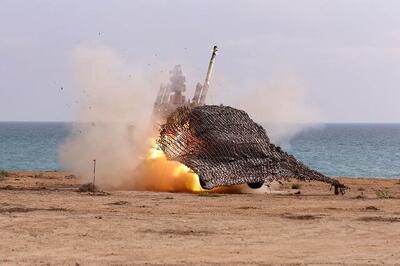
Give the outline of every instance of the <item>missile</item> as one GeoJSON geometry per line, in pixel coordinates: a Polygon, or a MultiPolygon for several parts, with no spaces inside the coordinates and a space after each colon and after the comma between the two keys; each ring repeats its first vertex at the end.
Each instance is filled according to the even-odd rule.
{"type": "Polygon", "coordinates": [[[200,86],[196,86],[195,97],[194,95],[193,102],[196,104],[200,105],[204,105],[205,104],[205,100],[207,95],[211,76],[215,61],[216,56],[218,51],[218,47],[214,46],[208,67],[207,74],[204,83],[200,89],[200,86]]]}

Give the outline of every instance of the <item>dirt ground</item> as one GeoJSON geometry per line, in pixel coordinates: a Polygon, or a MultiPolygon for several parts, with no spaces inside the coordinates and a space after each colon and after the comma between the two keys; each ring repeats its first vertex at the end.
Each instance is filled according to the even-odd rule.
{"type": "Polygon", "coordinates": [[[166,193],[123,191],[112,191],[94,194],[77,192],[80,180],[64,172],[18,172],[0,178],[0,265],[28,264],[73,265],[155,265],[164,264],[183,265],[190,264],[213,265],[325,265],[363,265],[400,264],[400,184],[398,180],[356,179],[339,178],[351,188],[344,196],[335,196],[326,183],[304,183],[293,181],[275,187],[280,193],[268,191],[257,194],[166,193]]]}

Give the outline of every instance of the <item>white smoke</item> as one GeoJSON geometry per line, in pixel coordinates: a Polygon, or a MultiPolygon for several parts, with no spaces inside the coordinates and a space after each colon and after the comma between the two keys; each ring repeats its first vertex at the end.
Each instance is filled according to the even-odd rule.
{"type": "Polygon", "coordinates": [[[255,82],[245,87],[243,95],[239,96],[237,100],[236,106],[248,112],[251,118],[265,127],[269,136],[273,142],[287,147],[291,138],[298,133],[307,128],[319,122],[319,111],[307,101],[307,90],[300,82],[290,76],[280,73],[279,75],[275,75],[267,82],[255,82]]]}
{"type": "MultiPolygon", "coordinates": [[[[73,126],[73,131],[64,145],[60,149],[60,161],[65,168],[89,181],[92,177],[93,165],[93,159],[97,161],[96,174],[96,182],[103,186],[116,186],[132,175],[144,147],[145,141],[144,135],[149,126],[149,121],[154,95],[154,91],[158,86],[153,86],[152,81],[139,71],[126,63],[111,49],[104,47],[79,47],[74,51],[72,65],[74,80],[72,88],[74,94],[78,100],[79,108],[76,120],[73,126]]],[[[153,76],[153,80],[161,80],[153,76]]]]}

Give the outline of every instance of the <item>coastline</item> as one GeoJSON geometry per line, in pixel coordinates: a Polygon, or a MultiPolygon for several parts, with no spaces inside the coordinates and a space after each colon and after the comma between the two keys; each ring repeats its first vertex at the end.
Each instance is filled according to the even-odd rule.
{"type": "Polygon", "coordinates": [[[398,248],[400,244],[400,183],[398,179],[350,178],[342,177],[338,179],[351,188],[342,196],[335,196],[327,184],[316,182],[301,182],[294,180],[275,186],[272,193],[245,194],[171,193],[163,192],[109,191],[99,194],[81,193],[77,192],[81,180],[63,171],[24,172],[18,171],[0,179],[0,233],[5,240],[0,243],[0,264],[97,264],[216,264],[220,265],[279,264],[396,264],[400,259],[398,248]]]}

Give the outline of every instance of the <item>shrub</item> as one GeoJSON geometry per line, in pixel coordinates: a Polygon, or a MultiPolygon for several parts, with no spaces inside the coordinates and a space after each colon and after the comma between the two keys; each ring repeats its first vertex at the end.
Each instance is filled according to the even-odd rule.
{"type": "Polygon", "coordinates": [[[33,176],[35,178],[43,178],[44,177],[43,173],[38,173],[33,176]]]}
{"type": "Polygon", "coordinates": [[[9,173],[8,172],[4,170],[0,170],[0,179],[3,179],[9,176],[9,173]]]}
{"type": "Polygon", "coordinates": [[[394,197],[387,191],[383,190],[382,190],[377,190],[376,193],[377,198],[384,199],[389,199],[394,197]]]}

